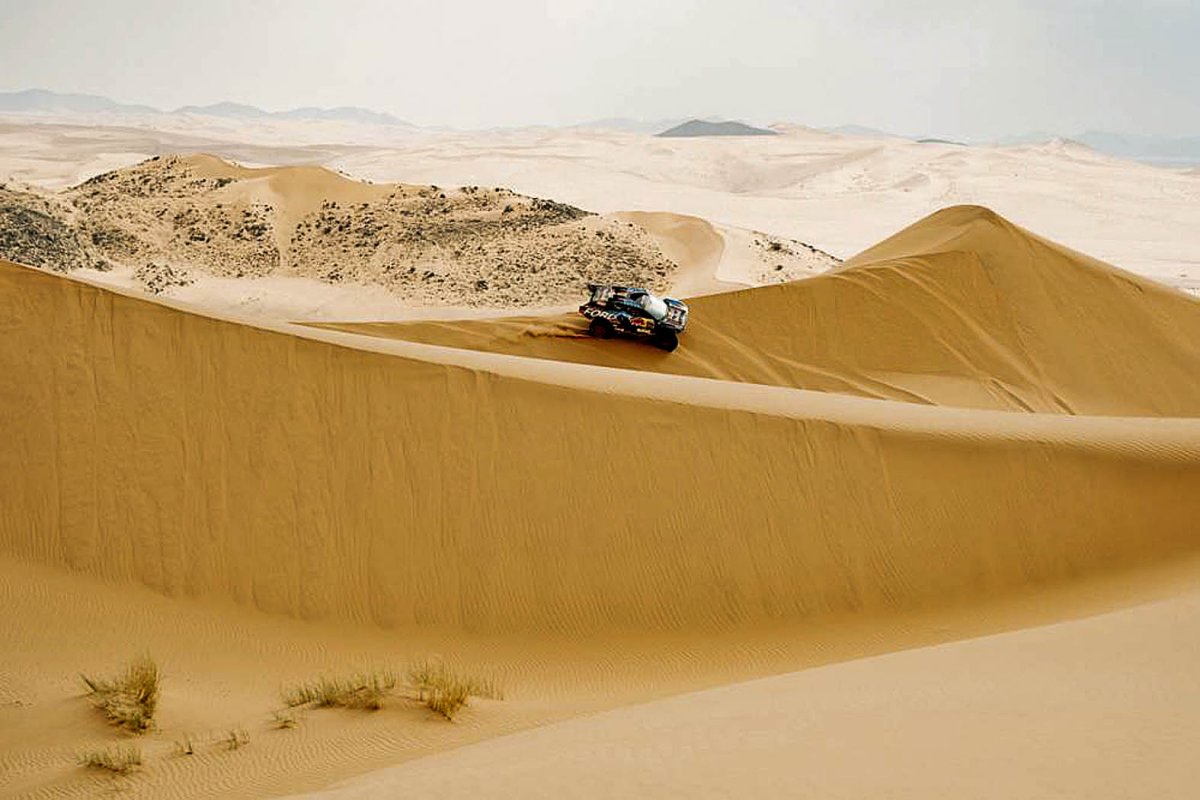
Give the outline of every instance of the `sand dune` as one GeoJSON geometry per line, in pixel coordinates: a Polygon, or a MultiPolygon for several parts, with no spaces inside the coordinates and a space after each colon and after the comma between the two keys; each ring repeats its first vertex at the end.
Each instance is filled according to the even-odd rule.
{"type": "Polygon", "coordinates": [[[549,359],[826,391],[928,404],[1074,414],[1200,416],[1195,370],[1200,361],[1200,301],[1056,245],[978,207],[959,207],[939,212],[851,259],[841,270],[794,283],[693,299],[692,321],[680,350],[668,356],[632,342],[598,342],[587,339],[583,320],[576,316],[511,318],[497,321],[324,325],[352,332],[549,359]]]}
{"type": "MultiPolygon", "coordinates": [[[[699,298],[680,368],[651,363],[645,349],[616,341],[610,362],[545,319],[543,337],[528,335],[529,321],[423,326],[429,343],[281,323],[251,323],[0,261],[0,487],[0,580],[6,624],[25,644],[3,657],[4,719],[35,722],[33,742],[0,737],[19,790],[85,793],[96,785],[40,779],[90,727],[70,688],[75,663],[149,641],[180,658],[183,687],[171,729],[240,707],[266,713],[267,682],[296,676],[334,653],[345,659],[451,647],[529,681],[494,717],[483,707],[468,733],[423,738],[407,721],[357,754],[348,744],[368,723],[316,730],[303,746],[314,765],[291,776],[287,744],[267,744],[231,778],[211,761],[173,762],[162,752],[133,792],[148,796],[285,791],[497,734],[677,692],[920,644],[1069,618],[1179,591],[1155,576],[1200,554],[1200,421],[1188,377],[1197,371],[1195,301],[1047,243],[978,208],[947,210],[868,251],[837,272],[795,283],[699,298]],[[268,648],[244,648],[221,631],[265,631],[280,626],[268,648]],[[798,378],[815,373],[805,357],[835,375],[815,391],[798,378]],[[120,587],[172,599],[123,601],[120,587]],[[247,658],[259,676],[231,689],[247,658]],[[227,661],[207,662],[198,654],[223,646],[227,661]]],[[[699,223],[669,224],[654,233],[711,260],[718,244],[699,223]]],[[[794,702],[821,695],[837,675],[781,678],[794,702]]],[[[776,689],[734,689],[731,704],[763,709],[776,689]]],[[[479,775],[465,751],[463,780],[479,775]]],[[[588,730],[563,745],[599,741],[588,730]]]]}
{"type": "Polygon", "coordinates": [[[773,236],[763,232],[718,226],[697,217],[664,212],[645,212],[632,211],[615,213],[616,218],[630,221],[651,235],[667,257],[679,267],[670,280],[669,293],[680,296],[707,294],[767,284],[788,282],[828,271],[841,263],[840,259],[804,243],[773,236]]]}
{"type": "Polygon", "coordinates": [[[697,215],[720,225],[754,229],[808,242],[840,257],[847,257],[938,209],[957,204],[980,204],[1079,250],[1172,285],[1200,289],[1197,231],[1200,227],[1200,184],[1194,176],[1122,161],[1090,151],[1079,153],[1053,145],[1010,147],[966,147],[838,135],[793,126],[779,137],[666,140],[624,133],[536,130],[447,134],[432,142],[418,142],[345,154],[331,162],[339,168],[378,180],[468,180],[508,185],[521,192],[550,196],[598,211],[641,209],[697,215]]]}
{"type": "Polygon", "coordinates": [[[282,276],[379,287],[412,305],[527,306],[557,303],[588,280],[617,279],[664,287],[678,266],[663,256],[652,238],[632,221],[600,216],[554,201],[520,196],[503,188],[416,186],[355,181],[318,166],[248,168],[204,154],[150,159],[132,167],[98,175],[59,194],[1,189],[0,224],[23,230],[61,205],[62,211],[42,224],[38,236],[0,237],[0,255],[56,271],[93,266],[99,271],[128,267],[144,289],[157,294],[188,286],[203,276],[258,279],[282,276]]]}
{"type": "Polygon", "coordinates": [[[256,328],[188,313],[14,266],[2,272],[7,329],[0,372],[15,378],[3,388],[9,440],[0,468],[16,514],[5,519],[2,542],[14,554],[186,595],[217,595],[300,617],[338,617],[389,624],[424,622],[487,630],[586,630],[714,627],[947,600],[1169,557],[1194,547],[1200,420],[1075,418],[950,410],[662,374],[636,373],[289,328],[256,328]]]}
{"type": "Polygon", "coordinates": [[[1180,634],[1200,620],[1200,597],[1193,593],[1179,599],[1081,621],[894,654],[672,698],[476,744],[355,779],[338,788],[308,797],[341,800],[402,795],[444,798],[760,797],[895,798],[1194,798],[1200,774],[1193,746],[1200,734],[1196,669],[1200,640],[1180,634]]]}
{"type": "Polygon", "coordinates": [[[636,209],[699,216],[723,228],[758,230],[811,244],[845,258],[937,209],[956,204],[980,204],[1069,246],[1168,284],[1200,293],[1200,180],[1186,171],[1170,171],[1052,144],[1014,147],[962,147],[827,133],[786,125],[782,136],[677,140],[606,131],[537,129],[432,133],[400,140],[317,123],[279,122],[270,127],[195,117],[180,131],[177,119],[139,120],[135,128],[93,118],[70,124],[0,124],[0,180],[26,181],[57,188],[156,155],[201,151],[256,164],[319,164],[380,182],[499,185],[604,213],[636,209]]]}
{"type": "Polygon", "coordinates": [[[217,310],[294,319],[338,318],[335,308],[351,319],[374,307],[387,318],[404,318],[411,308],[550,308],[574,300],[587,282],[633,283],[661,290],[706,292],[789,280],[835,267],[839,260],[810,246],[753,231],[720,230],[700,218],[662,212],[598,215],[551,200],[521,196],[501,187],[377,184],[351,179],[320,166],[245,167],[207,154],[155,157],[128,168],[103,173],[60,193],[0,185],[0,257],[56,271],[83,269],[92,280],[176,297],[217,310]]]}

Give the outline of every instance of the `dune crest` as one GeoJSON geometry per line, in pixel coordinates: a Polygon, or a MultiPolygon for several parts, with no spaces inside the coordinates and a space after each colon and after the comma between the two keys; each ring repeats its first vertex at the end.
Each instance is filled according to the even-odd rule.
{"type": "MultiPolygon", "coordinates": [[[[736,680],[1061,620],[1166,597],[1162,614],[1101,619],[1086,641],[1146,632],[1168,657],[1181,653],[1170,626],[1194,618],[1195,600],[1174,600],[1193,585],[1200,548],[1200,423],[1180,374],[1193,372],[1196,302],[1040,240],[979,209],[951,209],[896,235],[841,270],[799,282],[695,299],[692,337],[672,359],[634,343],[585,339],[573,318],[549,317],[400,326],[257,324],[0,261],[0,593],[14,646],[3,664],[0,791],[93,795],[102,782],[62,755],[107,734],[70,678],[152,647],[167,666],[161,730],[147,737],[145,774],[133,778],[131,796],[191,797],[216,784],[238,795],[316,789],[336,779],[509,732],[736,680]],[[431,729],[425,717],[315,715],[290,734],[270,727],[278,687],[377,658],[388,664],[428,652],[450,653],[515,679],[512,698],[476,709],[464,725],[431,729]],[[171,753],[170,738],[247,724],[253,742],[244,758],[205,735],[195,760],[171,753]]],[[[389,793],[390,781],[476,794],[482,774],[490,791],[523,792],[521,765],[542,763],[541,737],[560,737],[564,755],[637,739],[646,714],[676,732],[716,707],[753,716],[721,730],[798,744],[795,707],[855,731],[855,718],[830,712],[830,685],[941,731],[962,706],[987,707],[999,687],[974,665],[1016,664],[1002,692],[1036,707],[1042,696],[1016,691],[1029,644],[1047,637],[1020,632],[984,645],[932,649],[691,695],[446,755],[366,779],[346,792],[389,793]],[[890,691],[923,699],[953,683],[950,717],[891,702],[890,691]],[[897,662],[919,679],[887,683],[897,662]],[[880,691],[846,689],[856,674],[880,691]]],[[[723,234],[704,222],[648,219],[662,241],[713,263],[723,234]]],[[[1019,705],[1007,726],[952,737],[958,753],[986,753],[1028,724],[1019,705]]],[[[1050,721],[1093,718],[1093,704],[1077,693],[1050,721]]],[[[1153,666],[1185,686],[1191,663],[1175,656],[1153,666]]],[[[1160,703],[1140,731],[1169,725],[1177,704],[1160,703]]],[[[1133,661],[1120,661],[1097,685],[1138,687],[1119,678],[1133,661]]],[[[884,736],[869,742],[877,754],[910,752],[884,736]]],[[[627,785],[581,780],[584,792],[627,785]]],[[[1126,659],[1144,659],[1145,649],[1115,647],[1126,659]]]]}
{"type": "Polygon", "coordinates": [[[595,342],[582,337],[583,324],[574,316],[435,323],[328,323],[325,327],[372,335],[550,359],[823,391],[935,405],[1065,414],[1200,417],[1200,397],[1195,378],[1200,365],[1200,301],[1043,239],[980,207],[962,206],[939,211],[850,260],[836,270],[797,282],[694,298],[690,325],[679,351],[667,357],[631,342],[595,342]]]}
{"type": "MultiPolygon", "coordinates": [[[[178,595],[226,597],[273,612],[389,624],[441,625],[481,631],[534,630],[579,634],[597,630],[704,629],[950,602],[1158,562],[1194,551],[1200,502],[1200,420],[1056,416],[940,408],[441,348],[290,326],[256,326],[208,317],[6,263],[0,269],[0,309],[7,324],[0,342],[0,397],[6,441],[0,464],[9,512],[0,524],[4,552],[178,595]]],[[[904,267],[867,265],[822,279],[716,297],[711,302],[788,312],[766,330],[794,326],[807,285],[829,286],[809,307],[850,311],[839,292],[860,298],[874,271],[905,287],[904,267]]]]}

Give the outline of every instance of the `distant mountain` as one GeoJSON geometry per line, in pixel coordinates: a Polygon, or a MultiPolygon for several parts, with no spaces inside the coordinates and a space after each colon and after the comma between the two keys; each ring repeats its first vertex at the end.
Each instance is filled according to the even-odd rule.
{"type": "Polygon", "coordinates": [[[230,102],[221,102],[204,106],[187,105],[169,112],[144,105],[124,104],[101,96],[81,94],[65,94],[37,89],[16,92],[0,93],[0,113],[90,114],[95,113],[128,114],[190,114],[237,120],[266,119],[321,120],[374,125],[409,125],[393,115],[357,107],[320,108],[308,107],[276,112],[271,112],[254,106],[230,102]]]}
{"type": "Polygon", "coordinates": [[[186,106],[178,109],[173,113],[187,113],[235,119],[283,119],[317,121],[329,121],[376,125],[407,125],[407,123],[390,114],[357,107],[342,107],[325,109],[316,107],[308,107],[276,112],[270,112],[254,106],[225,102],[204,106],[186,106]]]}
{"type": "Polygon", "coordinates": [[[1101,131],[1089,131],[1072,138],[1102,153],[1165,166],[1185,166],[1200,165],[1200,136],[1176,137],[1119,134],[1101,131]]]}
{"type": "Polygon", "coordinates": [[[251,119],[262,118],[272,116],[269,112],[254,106],[229,102],[222,102],[214,104],[201,106],[190,105],[181,107],[171,113],[178,114],[193,114],[234,119],[251,119]]]}
{"type": "Polygon", "coordinates": [[[693,119],[661,132],[656,136],[668,138],[723,136],[776,136],[777,132],[769,129],[757,128],[737,121],[724,121],[716,122],[704,120],[693,119]]]}
{"type": "Polygon", "coordinates": [[[606,118],[577,124],[570,127],[578,129],[588,129],[617,131],[633,133],[656,133],[676,126],[685,121],[679,118],[647,121],[629,118],[606,118]]]}
{"type": "Polygon", "coordinates": [[[24,91],[0,93],[0,113],[161,113],[156,109],[145,105],[125,104],[101,96],[85,94],[63,94],[40,89],[30,89],[24,91]]]}
{"type": "Polygon", "coordinates": [[[390,114],[363,108],[342,106],[335,108],[326,109],[314,107],[306,107],[278,113],[271,115],[291,119],[335,121],[377,125],[410,125],[390,114]]]}
{"type": "Polygon", "coordinates": [[[969,143],[963,141],[944,138],[933,134],[907,135],[889,132],[873,128],[856,125],[841,125],[841,126],[822,128],[823,132],[852,136],[893,139],[910,141],[922,144],[942,144],[962,146],[969,146],[969,143]]]}

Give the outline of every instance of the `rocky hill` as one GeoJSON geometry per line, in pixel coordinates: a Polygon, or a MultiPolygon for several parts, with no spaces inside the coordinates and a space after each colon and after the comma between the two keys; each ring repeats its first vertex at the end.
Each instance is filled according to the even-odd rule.
{"type": "Polygon", "coordinates": [[[208,155],[154,158],[132,167],[105,173],[56,195],[0,185],[0,257],[61,272],[78,268],[130,267],[145,289],[156,292],[189,282],[198,274],[228,277],[299,276],[331,283],[351,282],[384,287],[402,299],[429,305],[523,306],[561,302],[577,297],[581,286],[590,281],[628,283],[662,289],[676,268],[646,231],[634,224],[545,199],[522,196],[504,188],[465,186],[456,188],[360,182],[320,167],[245,168],[208,155]]]}
{"type": "Polygon", "coordinates": [[[722,121],[718,122],[694,119],[661,132],[656,136],[666,138],[677,138],[719,136],[776,136],[778,132],[768,129],[755,127],[736,121],[722,121]]]}

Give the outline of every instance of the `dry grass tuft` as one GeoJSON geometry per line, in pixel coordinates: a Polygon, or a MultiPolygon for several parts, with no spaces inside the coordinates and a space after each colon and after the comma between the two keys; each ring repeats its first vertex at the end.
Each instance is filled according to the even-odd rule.
{"type": "Polygon", "coordinates": [[[249,743],[249,733],[243,728],[237,728],[229,731],[222,741],[225,746],[228,750],[237,750],[249,743]]]}
{"type": "MultiPolygon", "coordinates": [[[[474,697],[503,699],[503,691],[495,680],[454,671],[444,663],[426,660],[413,663],[406,673],[405,696],[422,703],[450,721],[474,697]]],[[[339,678],[324,677],[286,689],[282,694],[283,702],[290,708],[309,706],[354,708],[376,710],[382,707],[385,699],[398,689],[399,681],[395,673],[383,669],[339,678]]],[[[299,722],[293,713],[275,711],[274,720],[276,728],[292,728],[299,722]]]]}
{"type": "Polygon", "coordinates": [[[503,699],[503,691],[497,682],[490,678],[469,675],[455,672],[443,663],[425,660],[414,663],[408,671],[409,680],[417,695],[417,699],[449,721],[468,703],[471,697],[480,697],[492,699],[503,699]]]}
{"type": "Polygon", "coordinates": [[[398,681],[396,675],[388,670],[377,670],[346,677],[337,678],[323,677],[317,680],[293,687],[283,692],[283,701],[289,707],[312,705],[319,707],[338,707],[376,710],[381,709],[385,698],[396,688],[398,681]]]}
{"type": "Polygon", "coordinates": [[[115,746],[88,751],[80,755],[79,762],[82,767],[101,769],[119,775],[128,775],[142,764],[141,749],[133,745],[119,745],[115,746]]]}
{"type": "Polygon", "coordinates": [[[294,710],[290,709],[277,710],[272,712],[272,724],[277,729],[291,729],[297,727],[301,719],[301,715],[294,710]]]}
{"type": "Polygon", "coordinates": [[[136,733],[143,733],[151,727],[158,703],[162,674],[156,662],[147,655],[133,661],[119,674],[108,680],[94,679],[82,674],[82,680],[88,688],[93,702],[112,723],[136,733]]]}
{"type": "Polygon", "coordinates": [[[189,756],[195,754],[195,748],[191,734],[185,733],[179,738],[175,740],[175,749],[178,756],[189,756]]]}

